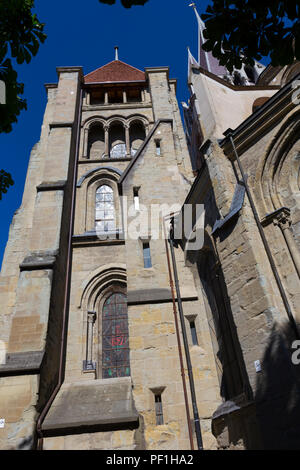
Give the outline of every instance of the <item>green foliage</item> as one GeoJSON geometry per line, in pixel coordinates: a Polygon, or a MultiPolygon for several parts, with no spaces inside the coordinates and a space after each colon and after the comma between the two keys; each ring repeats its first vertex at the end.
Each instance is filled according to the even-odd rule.
{"type": "Polygon", "coordinates": [[[0,80],[3,80],[6,86],[6,104],[0,105],[0,132],[10,132],[12,129],[12,124],[17,122],[17,117],[23,109],[26,109],[26,101],[21,98],[25,86],[17,81],[17,73],[13,68],[11,58],[15,60],[18,64],[29,63],[33,57],[37,54],[40,44],[44,42],[46,37],[43,32],[44,24],[40,23],[36,15],[31,12],[34,6],[34,0],[0,0],[0,80]]]}
{"type": "Polygon", "coordinates": [[[13,182],[11,175],[3,170],[0,170],[0,200],[2,200],[2,195],[5,193],[7,193],[7,189],[14,184],[14,180],[13,182]]]}
{"type": "MultiPolygon", "coordinates": [[[[34,7],[34,0],[0,0],[0,79],[5,83],[6,91],[6,104],[0,104],[0,132],[10,133],[12,129],[12,124],[17,122],[17,117],[23,109],[27,109],[26,102],[21,97],[24,91],[24,85],[17,82],[17,73],[14,69],[12,63],[12,58],[18,64],[29,63],[33,57],[37,54],[40,44],[44,42],[46,38],[44,31],[44,24],[40,23],[36,15],[31,12],[34,7]]],[[[0,200],[2,199],[2,195],[7,192],[8,187],[14,184],[10,174],[1,169],[0,174],[0,200]]]]}
{"type": "Polygon", "coordinates": [[[22,95],[24,90],[24,85],[17,82],[17,74],[13,68],[10,59],[6,59],[3,63],[0,72],[0,80],[4,81],[6,88],[6,104],[0,105],[0,133],[2,132],[9,133],[12,129],[12,124],[17,121],[17,117],[23,109],[27,109],[26,101],[19,96],[22,95]]]}
{"type": "Polygon", "coordinates": [[[44,25],[39,22],[36,15],[31,12],[34,6],[34,0],[0,0],[0,63],[3,62],[8,53],[20,64],[24,62],[29,63],[32,57],[36,55],[38,51],[40,43],[44,42],[46,38],[45,34],[43,33],[44,25]]]}
{"type": "MultiPolygon", "coordinates": [[[[149,1],[147,0],[121,0],[122,5],[126,8],[131,8],[131,6],[136,5],[143,5],[149,1]]],[[[112,5],[116,3],[116,0],[98,0],[102,3],[112,5]]]]}
{"type": "Polygon", "coordinates": [[[300,60],[300,23],[299,19],[300,7],[300,0],[213,0],[213,5],[207,7],[206,13],[202,15],[206,28],[203,35],[207,40],[203,47],[207,51],[212,51],[213,55],[219,59],[221,65],[226,66],[231,72],[234,67],[241,68],[243,63],[253,65],[254,60],[260,61],[263,56],[270,56],[272,65],[287,65],[293,62],[295,58],[300,60]]]}

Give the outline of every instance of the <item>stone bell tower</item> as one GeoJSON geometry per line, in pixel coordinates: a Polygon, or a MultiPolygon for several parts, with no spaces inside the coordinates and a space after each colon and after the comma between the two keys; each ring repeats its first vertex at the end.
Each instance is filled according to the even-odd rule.
{"type": "MultiPolygon", "coordinates": [[[[168,67],[152,67],[141,71],[119,60],[117,55],[115,60],[84,76],[82,67],[58,67],[58,83],[45,85],[48,98],[40,139],[32,150],[22,203],[12,222],[1,273],[1,316],[0,415],[3,425],[0,429],[0,449],[44,448],[49,449],[191,449],[183,391],[166,254],[165,240],[146,221],[155,220],[161,228],[163,214],[160,206],[182,205],[192,184],[192,174],[176,96],[176,80],[170,79],[168,67]]],[[[215,441],[210,431],[210,416],[219,404],[218,382],[203,299],[199,297],[191,274],[185,266],[182,253],[177,253],[178,273],[205,448],[214,448],[215,441]]]]}

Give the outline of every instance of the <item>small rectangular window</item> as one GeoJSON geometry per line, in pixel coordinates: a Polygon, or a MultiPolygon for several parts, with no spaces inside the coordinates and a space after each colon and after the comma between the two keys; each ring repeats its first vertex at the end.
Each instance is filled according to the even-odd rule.
{"type": "Polygon", "coordinates": [[[138,191],[139,193],[139,188],[135,187],[134,189],[133,187],[134,202],[134,206],[136,211],[139,211],[140,210],[139,201],[139,196],[138,191]]]}
{"type": "Polygon", "coordinates": [[[156,140],[155,142],[156,148],[156,155],[160,156],[161,154],[161,147],[160,140],[156,140]]]}
{"type": "Polygon", "coordinates": [[[149,242],[144,242],[143,244],[143,248],[144,264],[144,268],[150,268],[152,267],[151,256],[150,247],[149,242]]]}
{"type": "Polygon", "coordinates": [[[163,416],[162,401],[161,394],[156,394],[155,397],[155,405],[156,419],[156,423],[157,425],[161,425],[164,424],[163,416]]]}
{"type": "Polygon", "coordinates": [[[196,329],[195,322],[193,321],[190,322],[191,333],[193,345],[198,345],[198,342],[196,329]]]}

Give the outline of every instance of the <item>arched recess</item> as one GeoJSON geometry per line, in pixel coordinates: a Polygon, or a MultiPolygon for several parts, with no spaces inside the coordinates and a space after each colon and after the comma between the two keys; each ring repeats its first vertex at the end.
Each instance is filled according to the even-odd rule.
{"type": "Polygon", "coordinates": [[[97,195],[97,190],[104,185],[111,188],[113,196],[114,211],[116,232],[121,229],[122,225],[121,209],[118,188],[118,181],[120,177],[120,170],[109,167],[99,167],[98,169],[94,169],[89,172],[80,179],[77,184],[76,212],[75,225],[75,234],[82,234],[88,232],[96,232],[96,202],[98,198],[97,195]]]}
{"type": "Polygon", "coordinates": [[[243,393],[249,398],[251,397],[251,390],[236,330],[221,264],[214,246],[214,241],[205,229],[203,247],[199,250],[187,249],[185,254],[186,258],[186,263],[190,268],[193,273],[196,285],[200,282],[200,286],[203,295],[211,337],[220,386],[220,393],[224,400],[229,400],[243,393]]]}
{"type": "Polygon", "coordinates": [[[103,125],[101,122],[94,122],[89,128],[88,140],[87,159],[102,159],[105,154],[105,133],[103,125]]]}
{"type": "Polygon", "coordinates": [[[99,116],[92,116],[87,119],[83,124],[82,128],[81,149],[81,154],[82,158],[89,159],[101,159],[105,155],[106,147],[106,120],[99,116]]]}
{"type": "Polygon", "coordinates": [[[139,119],[132,119],[130,122],[130,126],[129,130],[130,136],[130,148],[131,156],[134,156],[135,154],[143,143],[146,137],[146,131],[144,122],[139,119]]]}
{"type": "Polygon", "coordinates": [[[282,283],[293,308],[293,312],[298,322],[300,296],[299,292],[300,264],[300,186],[299,182],[300,168],[300,141],[299,137],[300,125],[300,112],[298,108],[286,117],[270,143],[266,153],[261,161],[256,174],[256,179],[261,200],[261,214],[266,235],[273,253],[274,259],[278,269],[282,283]]]}
{"type": "Polygon", "coordinates": [[[98,378],[113,378],[126,376],[130,376],[129,341],[127,305],[127,294],[126,271],[124,265],[116,265],[110,264],[102,267],[94,272],[84,286],[80,301],[80,307],[82,311],[83,321],[86,325],[83,341],[84,345],[83,352],[83,363],[87,370],[96,370],[98,378]]]}
{"type": "Polygon", "coordinates": [[[109,130],[109,157],[115,159],[119,159],[126,158],[127,154],[126,139],[124,123],[117,119],[110,123],[109,130]]]}
{"type": "Polygon", "coordinates": [[[299,61],[295,61],[294,63],[287,67],[282,77],[281,81],[281,85],[282,87],[284,86],[296,77],[300,72],[300,65],[299,61]]]}
{"type": "Polygon", "coordinates": [[[299,137],[300,127],[300,111],[298,110],[290,114],[284,121],[269,145],[268,149],[259,166],[256,175],[256,181],[258,181],[264,212],[262,216],[273,212],[283,207],[287,207],[291,210],[292,228],[295,233],[300,234],[300,141],[299,137]]]}

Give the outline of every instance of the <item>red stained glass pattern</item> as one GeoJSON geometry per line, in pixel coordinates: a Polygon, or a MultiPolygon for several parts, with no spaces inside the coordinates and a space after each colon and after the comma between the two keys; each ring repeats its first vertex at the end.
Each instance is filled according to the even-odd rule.
{"type": "Polygon", "coordinates": [[[102,318],[102,374],[103,378],[109,378],[130,376],[129,348],[128,325],[127,301],[126,296],[122,293],[114,293],[108,298],[106,300],[103,307],[102,318]]]}

